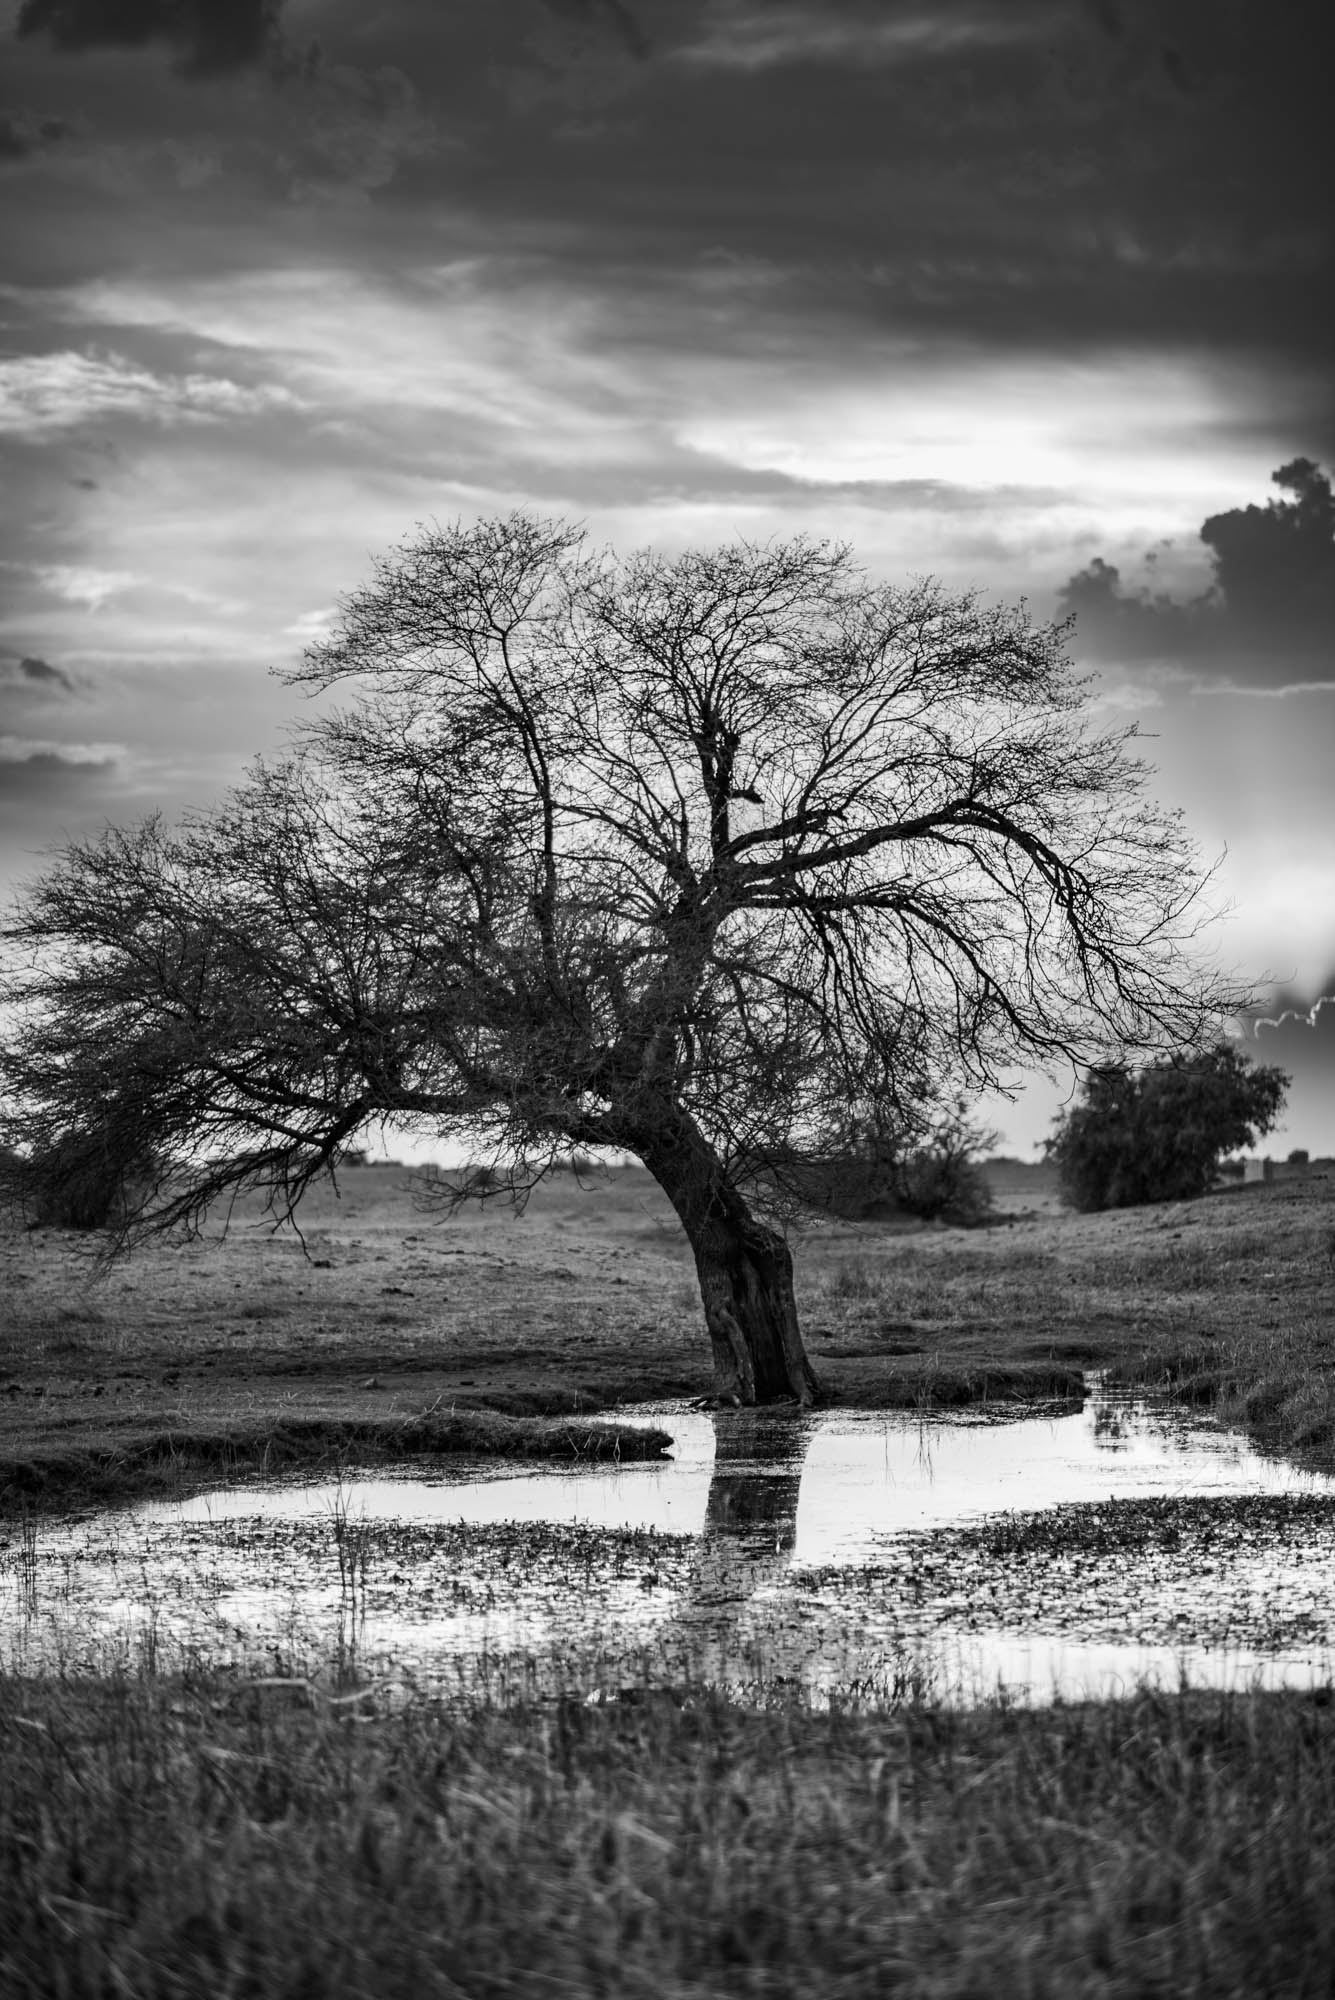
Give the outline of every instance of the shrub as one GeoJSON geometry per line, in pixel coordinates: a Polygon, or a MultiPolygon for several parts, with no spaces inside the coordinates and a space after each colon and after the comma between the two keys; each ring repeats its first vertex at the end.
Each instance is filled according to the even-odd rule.
{"type": "Polygon", "coordinates": [[[1224,1151],[1248,1147],[1273,1127],[1282,1108],[1289,1078],[1279,1069],[1253,1066],[1234,1044],[1225,1043],[1205,1052],[1137,1071],[1116,1064],[1089,1071],[1080,1102],[1060,1117],[1045,1150],[1057,1164],[1063,1201],[1082,1212],[1197,1196],[1211,1188],[1224,1151]]]}
{"type": "Polygon", "coordinates": [[[899,1198],[904,1208],[921,1218],[969,1226],[981,1222],[992,1206],[992,1191],[978,1164],[978,1156],[994,1148],[999,1135],[982,1127],[969,1116],[967,1100],[960,1098],[939,1114],[924,1139],[904,1156],[898,1170],[899,1198]]]}
{"type": "Polygon", "coordinates": [[[800,1208],[823,1210],[840,1219],[856,1221],[898,1210],[901,1205],[897,1162],[891,1154],[878,1147],[850,1146],[847,1150],[811,1157],[788,1154],[779,1163],[782,1187],[792,1192],[800,1208]]]}
{"type": "Polygon", "coordinates": [[[992,1206],[992,1192],[977,1163],[977,1156],[994,1145],[996,1136],[969,1119],[966,1100],[959,1099],[911,1137],[853,1126],[844,1148],[834,1156],[809,1163],[807,1201],[845,1219],[862,1219],[891,1207],[923,1219],[967,1225],[978,1223],[992,1206]]]}
{"type": "Polygon", "coordinates": [[[979,1223],[992,1207],[992,1191],[978,1164],[970,1157],[931,1145],[917,1150],[901,1163],[898,1174],[900,1204],[911,1213],[925,1220],[940,1220],[966,1226],[979,1223]]]}
{"type": "Polygon", "coordinates": [[[23,1160],[12,1153],[9,1161],[0,1163],[0,1175],[29,1227],[93,1231],[123,1227],[161,1172],[158,1159],[145,1151],[124,1156],[107,1132],[69,1132],[48,1148],[23,1160]]]}

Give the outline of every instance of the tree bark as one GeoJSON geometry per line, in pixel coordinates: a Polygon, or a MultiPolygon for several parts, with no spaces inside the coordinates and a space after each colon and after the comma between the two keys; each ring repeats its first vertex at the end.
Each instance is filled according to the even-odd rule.
{"type": "Polygon", "coordinates": [[[716,1392],[720,1403],[746,1406],[792,1400],[809,1407],[820,1390],[801,1339],[794,1296],[792,1257],[783,1236],[756,1219],[694,1122],[678,1112],[641,1152],[644,1163],[664,1190],[680,1218],[693,1251],[707,1325],[713,1348],[716,1392]]]}

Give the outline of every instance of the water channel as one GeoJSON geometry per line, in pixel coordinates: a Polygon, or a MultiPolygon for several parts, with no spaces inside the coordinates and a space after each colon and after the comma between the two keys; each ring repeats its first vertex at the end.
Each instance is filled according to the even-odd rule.
{"type": "Polygon", "coordinates": [[[0,1535],[0,1665],[11,1671],[82,1673],[200,1661],[246,1673],[371,1680],[388,1689],[509,1697],[562,1692],[608,1700],[648,1685],[722,1684],[747,1699],[795,1685],[811,1696],[1037,1701],[1124,1692],[1139,1684],[1311,1686],[1330,1682],[1335,1651],[1335,1480],[1256,1453],[1246,1440],[1163,1405],[1097,1392],[1081,1408],[998,1421],[996,1415],[824,1412],[807,1419],[657,1405],[630,1415],[673,1435],[672,1458],[620,1465],[477,1463],[356,1472],[316,1484],[253,1485],[0,1535]]]}

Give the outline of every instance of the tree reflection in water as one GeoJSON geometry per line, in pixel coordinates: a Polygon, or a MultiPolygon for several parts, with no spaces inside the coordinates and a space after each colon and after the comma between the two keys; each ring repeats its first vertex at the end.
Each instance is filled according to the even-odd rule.
{"type": "Polygon", "coordinates": [[[791,1415],[781,1417],[762,1409],[724,1409],[714,1414],[715,1456],[704,1527],[705,1541],[722,1536],[736,1539],[787,1556],[793,1550],[802,1470],[812,1431],[811,1424],[791,1415]]]}
{"type": "Polygon", "coordinates": [[[807,1650],[776,1590],[794,1552],[801,1476],[813,1426],[799,1416],[754,1409],[726,1409],[715,1414],[715,1458],[703,1529],[672,1624],[662,1635],[663,1665],[670,1675],[683,1668],[688,1678],[724,1686],[749,1685],[790,1676],[807,1650]]]}

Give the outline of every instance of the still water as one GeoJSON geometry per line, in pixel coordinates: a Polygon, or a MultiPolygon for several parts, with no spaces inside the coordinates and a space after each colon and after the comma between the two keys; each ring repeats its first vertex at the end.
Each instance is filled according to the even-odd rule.
{"type": "Polygon", "coordinates": [[[999,1421],[986,1415],[824,1412],[805,1419],[655,1405],[632,1415],[673,1435],[672,1459],[615,1466],[460,1464],[358,1473],[313,1485],[244,1486],[64,1524],[42,1522],[36,1540],[0,1548],[0,1660],[12,1670],[82,1672],[201,1659],[245,1672],[369,1678],[405,1691],[574,1692],[599,1700],[648,1684],[718,1683],[759,1700],[774,1686],[972,1702],[999,1693],[1019,1702],[1122,1692],[1147,1679],[1163,1685],[1310,1685],[1330,1681],[1335,1650],[1335,1481],[1259,1455],[1243,1438],[1145,1401],[1096,1393],[1081,1409],[999,1421]]]}

